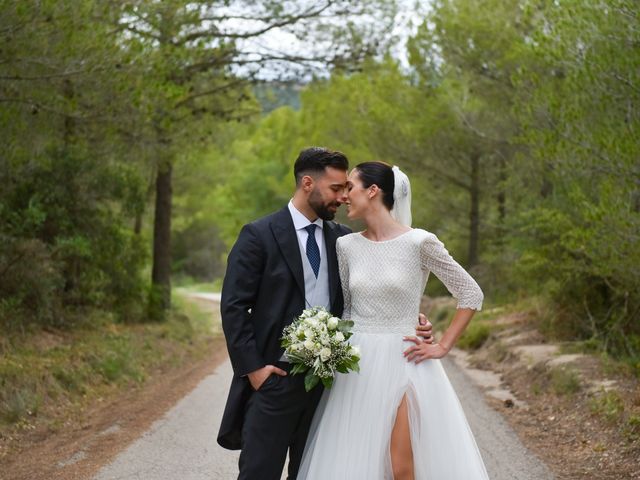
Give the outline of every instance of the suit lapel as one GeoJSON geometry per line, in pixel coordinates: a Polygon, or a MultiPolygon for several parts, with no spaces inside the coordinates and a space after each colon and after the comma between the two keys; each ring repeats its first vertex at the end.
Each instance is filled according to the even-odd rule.
{"type": "Polygon", "coordinates": [[[336,251],[336,244],[337,236],[331,223],[325,221],[323,230],[324,236],[327,259],[329,282],[330,304],[333,307],[337,292],[340,287],[340,282],[338,270],[336,251]]]}
{"type": "Polygon", "coordinates": [[[281,251],[283,257],[290,270],[304,299],[305,293],[304,276],[301,255],[296,231],[288,207],[286,207],[279,211],[271,223],[271,228],[275,239],[281,251]]]}

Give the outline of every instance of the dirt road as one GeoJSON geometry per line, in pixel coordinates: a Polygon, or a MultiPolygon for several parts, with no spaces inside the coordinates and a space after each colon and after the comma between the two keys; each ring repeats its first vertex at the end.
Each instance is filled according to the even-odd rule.
{"type": "MultiPolygon", "coordinates": [[[[151,428],[125,450],[110,464],[101,469],[93,480],[188,480],[235,479],[237,474],[237,452],[230,452],[218,446],[215,439],[232,373],[228,359],[220,365],[213,374],[205,378],[194,390],[175,405],[164,417],[153,424],[151,428]]],[[[484,459],[490,476],[494,480],[545,480],[554,478],[547,467],[522,445],[517,436],[500,414],[487,405],[483,394],[461,367],[451,359],[445,359],[445,368],[464,408],[484,459]]]]}

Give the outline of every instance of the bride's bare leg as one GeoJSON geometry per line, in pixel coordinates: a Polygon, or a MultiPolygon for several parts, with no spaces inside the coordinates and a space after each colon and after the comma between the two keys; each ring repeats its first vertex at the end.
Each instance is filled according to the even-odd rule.
{"type": "Polygon", "coordinates": [[[405,394],[398,408],[396,420],[391,435],[390,451],[394,480],[414,480],[414,466],[410,432],[407,397],[405,394]]]}

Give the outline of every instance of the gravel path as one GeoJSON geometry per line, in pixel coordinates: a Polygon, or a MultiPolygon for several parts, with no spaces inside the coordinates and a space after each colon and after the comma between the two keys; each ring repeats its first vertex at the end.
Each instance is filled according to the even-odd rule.
{"type": "MultiPolygon", "coordinates": [[[[226,393],[231,377],[231,368],[228,359],[211,375],[206,378],[147,432],[118,456],[113,463],[105,467],[95,476],[93,480],[217,480],[236,479],[237,452],[230,452],[218,446],[215,439],[226,397],[226,393]]],[[[500,415],[485,403],[482,393],[456,364],[447,359],[445,367],[462,403],[486,464],[490,477],[494,480],[544,480],[554,478],[546,467],[522,445],[514,432],[500,415]]]]}
{"type": "MultiPolygon", "coordinates": [[[[145,433],[98,473],[92,480],[230,480],[237,478],[237,466],[238,452],[225,450],[218,445],[215,440],[232,375],[230,363],[226,359],[213,374],[207,377],[189,394],[180,401],[145,433]]],[[[500,414],[486,404],[483,393],[465,371],[463,360],[458,362],[449,357],[444,360],[444,366],[462,404],[492,480],[550,480],[554,478],[546,466],[523,446],[515,433],[500,414]]],[[[189,296],[217,303],[221,300],[219,294],[188,293],[189,296]]]]}
{"type": "Polygon", "coordinates": [[[516,434],[501,415],[490,407],[485,402],[483,393],[475,386],[462,368],[449,358],[445,358],[444,363],[447,374],[457,393],[475,437],[491,480],[550,480],[554,477],[547,467],[522,444],[516,434]]]}

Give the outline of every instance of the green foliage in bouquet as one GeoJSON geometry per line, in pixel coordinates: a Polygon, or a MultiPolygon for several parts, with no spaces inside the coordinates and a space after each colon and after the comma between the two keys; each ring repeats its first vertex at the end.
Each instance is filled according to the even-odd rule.
{"type": "Polygon", "coordinates": [[[291,373],[296,374],[305,373],[305,390],[309,391],[321,382],[327,388],[331,388],[336,372],[347,374],[350,371],[359,371],[360,352],[357,346],[351,345],[348,340],[352,335],[353,322],[336,317],[322,307],[314,307],[309,309],[305,309],[300,316],[284,329],[281,345],[285,348],[285,353],[293,365],[291,373]]]}

